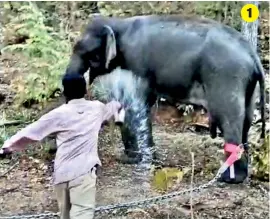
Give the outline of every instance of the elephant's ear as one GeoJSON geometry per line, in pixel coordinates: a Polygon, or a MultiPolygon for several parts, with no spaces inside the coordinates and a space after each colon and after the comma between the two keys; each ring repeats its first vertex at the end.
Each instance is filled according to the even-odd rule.
{"type": "Polygon", "coordinates": [[[108,68],[109,64],[110,63],[112,59],[116,57],[116,42],[114,33],[111,27],[110,27],[106,25],[104,27],[106,30],[107,35],[106,36],[106,62],[105,67],[108,68]]]}

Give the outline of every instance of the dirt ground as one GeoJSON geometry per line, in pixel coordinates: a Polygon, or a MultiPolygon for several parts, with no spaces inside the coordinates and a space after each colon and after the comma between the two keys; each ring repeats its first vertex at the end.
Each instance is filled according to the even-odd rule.
{"type": "MultiPolygon", "coordinates": [[[[47,211],[58,212],[57,204],[55,200],[51,183],[52,160],[50,156],[41,156],[34,153],[31,155],[25,153],[12,160],[1,160],[0,170],[0,216],[8,216],[22,214],[30,214],[41,213],[47,211]],[[19,162],[16,166],[1,178],[1,175],[8,170],[15,162],[17,158],[19,162]]],[[[176,167],[180,169],[187,167],[191,167],[191,162],[190,149],[195,155],[195,163],[194,186],[200,185],[207,182],[212,179],[219,167],[222,154],[220,151],[222,143],[221,137],[214,140],[207,135],[196,133],[186,129],[180,129],[178,125],[159,124],[155,123],[153,130],[156,145],[158,153],[158,159],[163,167],[176,167]]],[[[192,195],[193,205],[192,203],[194,218],[207,219],[217,218],[228,219],[259,219],[266,218],[269,214],[268,206],[269,202],[269,197],[256,185],[250,181],[240,185],[231,185],[217,184],[199,193],[192,195]]],[[[141,200],[145,198],[161,195],[152,185],[148,186],[137,180],[137,176],[133,174],[134,165],[125,165],[117,161],[118,151],[122,147],[118,130],[116,146],[111,145],[108,128],[105,128],[100,135],[100,154],[103,165],[102,169],[98,177],[97,194],[97,206],[120,203],[131,201],[141,200]]],[[[111,218],[109,219],[151,218],[160,219],[187,218],[191,218],[190,203],[190,195],[187,195],[164,201],[160,204],[155,204],[147,208],[140,207],[126,210],[118,210],[111,213],[96,214],[96,219],[111,218]]],[[[176,183],[165,192],[163,194],[190,188],[190,182],[191,174],[190,171],[185,174],[180,182],[176,183]]],[[[34,150],[40,150],[41,146],[39,143],[34,150]]],[[[148,176],[152,180],[152,174],[148,176]]]]}

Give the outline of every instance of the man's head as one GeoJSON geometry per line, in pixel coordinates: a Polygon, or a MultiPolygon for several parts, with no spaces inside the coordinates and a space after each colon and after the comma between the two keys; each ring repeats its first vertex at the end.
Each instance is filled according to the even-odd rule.
{"type": "Polygon", "coordinates": [[[84,97],[87,92],[86,83],[85,79],[82,75],[78,74],[67,74],[63,76],[62,83],[64,90],[64,95],[66,98],[67,102],[73,99],[79,99],[84,97]]]}

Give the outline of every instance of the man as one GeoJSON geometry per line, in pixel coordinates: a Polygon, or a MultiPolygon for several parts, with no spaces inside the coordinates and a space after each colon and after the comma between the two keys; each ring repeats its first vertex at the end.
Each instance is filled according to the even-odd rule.
{"type": "Polygon", "coordinates": [[[86,82],[83,76],[75,74],[64,76],[62,82],[64,89],[64,95],[66,99],[66,103],[44,115],[37,121],[23,129],[6,141],[0,151],[3,155],[11,153],[14,151],[22,150],[26,145],[32,142],[40,141],[47,136],[51,134],[56,134],[57,149],[54,166],[54,181],[56,196],[61,214],[61,219],[90,219],[94,217],[96,185],[96,167],[101,164],[98,154],[97,146],[98,140],[98,136],[102,123],[109,119],[113,116],[118,117],[121,107],[120,102],[112,101],[105,105],[98,101],[87,101],[84,97],[86,93],[86,82]]]}

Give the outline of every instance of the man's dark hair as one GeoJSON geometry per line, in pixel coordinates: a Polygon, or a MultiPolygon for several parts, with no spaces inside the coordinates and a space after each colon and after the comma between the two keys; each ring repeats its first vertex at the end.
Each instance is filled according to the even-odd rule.
{"type": "Polygon", "coordinates": [[[85,79],[82,75],[78,74],[65,74],[62,79],[62,83],[64,90],[64,92],[63,92],[67,102],[73,99],[79,99],[84,97],[87,91],[86,90],[86,83],[85,79]]]}

